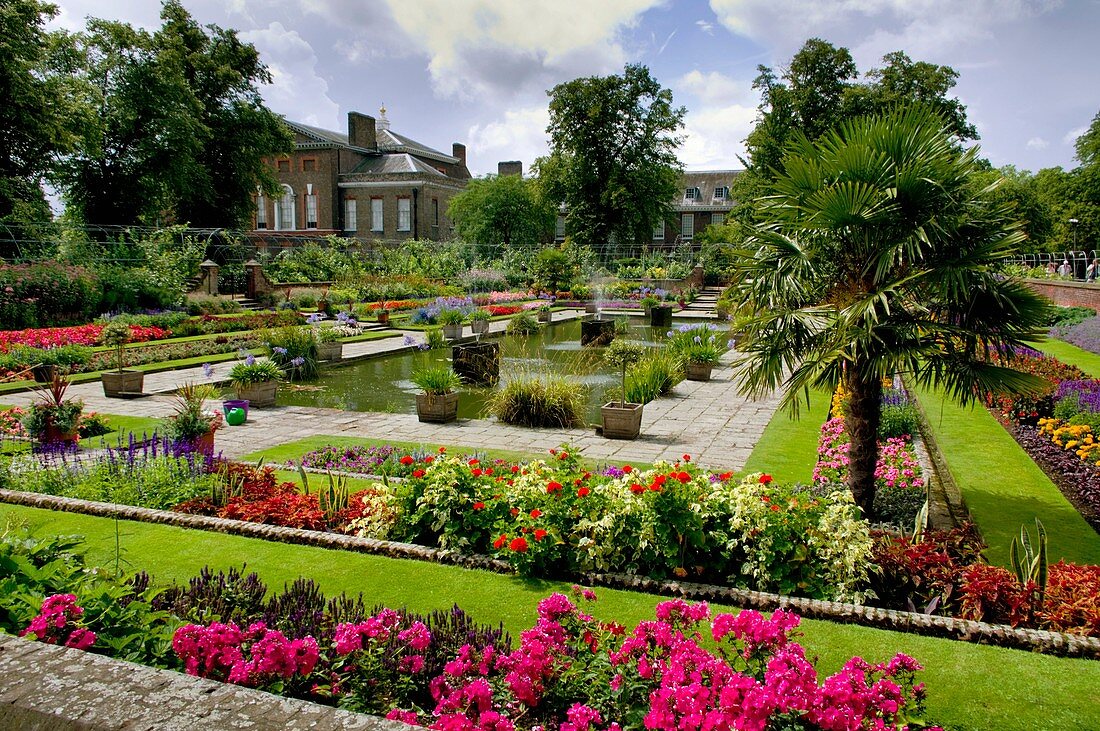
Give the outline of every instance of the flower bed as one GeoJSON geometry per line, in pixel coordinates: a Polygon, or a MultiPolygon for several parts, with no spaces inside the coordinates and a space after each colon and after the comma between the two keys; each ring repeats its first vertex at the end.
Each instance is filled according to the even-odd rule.
{"type": "MultiPolygon", "coordinates": [[[[28,329],[16,331],[0,331],[0,352],[6,352],[14,345],[22,345],[39,348],[50,348],[66,345],[81,345],[90,346],[98,344],[105,324],[89,324],[80,326],[28,329]]],[[[158,327],[147,327],[139,325],[130,325],[130,342],[146,342],[152,340],[159,340],[171,337],[172,332],[158,327]]]]}

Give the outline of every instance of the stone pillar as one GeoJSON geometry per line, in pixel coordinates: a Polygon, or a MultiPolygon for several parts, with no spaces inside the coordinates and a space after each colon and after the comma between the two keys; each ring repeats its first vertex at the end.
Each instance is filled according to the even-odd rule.
{"type": "Polygon", "coordinates": [[[200,264],[201,274],[201,283],[200,288],[203,293],[210,295],[219,295],[219,290],[218,277],[219,269],[218,265],[209,259],[204,261],[200,264]]]}
{"type": "Polygon", "coordinates": [[[253,258],[244,264],[246,272],[246,290],[248,299],[256,299],[257,295],[262,291],[262,284],[260,279],[263,275],[262,270],[262,265],[253,258]]]}

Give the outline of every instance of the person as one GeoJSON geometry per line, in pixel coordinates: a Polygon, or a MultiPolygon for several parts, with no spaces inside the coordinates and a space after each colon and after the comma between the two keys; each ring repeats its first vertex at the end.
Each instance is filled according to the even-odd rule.
{"type": "Polygon", "coordinates": [[[1088,283],[1096,281],[1097,276],[1100,271],[1100,259],[1094,259],[1091,264],[1087,268],[1085,274],[1085,281],[1088,283]]]}
{"type": "Polygon", "coordinates": [[[1063,260],[1062,264],[1059,266],[1057,271],[1059,275],[1064,276],[1068,276],[1070,273],[1070,266],[1068,260],[1063,260]]]}
{"type": "Polygon", "coordinates": [[[1046,270],[1047,274],[1052,277],[1057,273],[1057,269],[1055,264],[1052,259],[1047,265],[1046,270]]]}

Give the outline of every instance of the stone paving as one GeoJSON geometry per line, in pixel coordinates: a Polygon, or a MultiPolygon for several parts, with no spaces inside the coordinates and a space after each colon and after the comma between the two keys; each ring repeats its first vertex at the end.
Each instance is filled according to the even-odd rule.
{"type": "MultiPolygon", "coordinates": [[[[641,436],[636,440],[609,440],[595,434],[594,428],[538,429],[505,425],[493,419],[470,419],[444,425],[419,423],[415,414],[352,412],[321,408],[294,406],[251,410],[246,425],[225,427],[216,434],[216,448],[228,457],[239,457],[303,438],[322,435],[358,437],[542,453],[567,441],[581,448],[586,456],[602,460],[647,462],[659,459],[676,459],[688,453],[699,463],[722,469],[740,470],[776,409],[779,395],[756,401],[741,396],[732,380],[732,369],[726,364],[715,369],[711,382],[682,381],[669,396],[645,405],[641,436]]],[[[104,398],[100,382],[71,385],[69,395],[83,399],[87,410],[136,416],[164,417],[173,412],[173,390],[188,382],[225,383],[232,362],[214,364],[212,377],[207,378],[199,367],[146,375],[145,390],[150,397],[126,400],[104,398]]],[[[424,334],[398,331],[396,337],[344,345],[345,361],[407,350],[404,334],[422,340],[424,334]]],[[[26,405],[34,394],[18,393],[2,396],[4,403],[26,405]]],[[[555,312],[555,321],[580,317],[581,311],[555,312]]],[[[507,322],[494,321],[490,332],[500,333],[507,322]]]]}

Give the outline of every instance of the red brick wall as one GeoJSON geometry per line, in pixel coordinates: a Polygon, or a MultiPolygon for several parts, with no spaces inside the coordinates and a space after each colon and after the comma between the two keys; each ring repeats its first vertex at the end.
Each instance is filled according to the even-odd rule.
{"type": "Polygon", "coordinates": [[[1056,305],[1090,307],[1100,313],[1100,284],[1086,284],[1082,282],[1033,279],[1028,279],[1024,282],[1034,291],[1048,298],[1056,305]]]}

